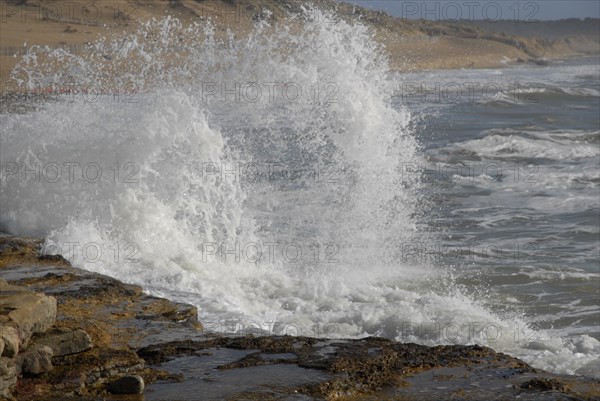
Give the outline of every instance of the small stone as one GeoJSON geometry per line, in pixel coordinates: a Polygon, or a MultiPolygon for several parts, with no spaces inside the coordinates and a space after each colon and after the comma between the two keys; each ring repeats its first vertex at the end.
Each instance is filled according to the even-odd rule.
{"type": "Polygon", "coordinates": [[[535,378],[521,384],[521,388],[526,390],[549,391],[565,391],[565,387],[563,383],[555,379],[541,378],[535,378]]]}
{"type": "Polygon", "coordinates": [[[125,376],[121,378],[110,383],[108,387],[108,391],[113,394],[141,394],[144,390],[145,385],[142,377],[137,375],[133,375],[129,376],[125,376]]]}
{"type": "Polygon", "coordinates": [[[53,369],[52,360],[53,352],[51,348],[46,346],[40,346],[30,350],[28,350],[18,355],[17,360],[17,370],[22,373],[39,374],[49,371],[53,369]]]}
{"type": "Polygon", "coordinates": [[[14,374],[14,360],[9,358],[1,357],[0,360],[0,377],[3,377],[7,375],[14,374]]]}
{"type": "Polygon", "coordinates": [[[17,380],[16,369],[15,364],[13,359],[6,358],[4,357],[0,357],[0,399],[6,398],[7,399],[11,399],[11,392],[12,388],[16,385],[17,380]]]}
{"type": "Polygon", "coordinates": [[[0,356],[4,356],[10,358],[14,358],[18,354],[21,344],[21,340],[20,335],[18,331],[14,326],[5,324],[0,324],[0,340],[2,343],[2,351],[0,354],[0,356]]]}
{"type": "Polygon", "coordinates": [[[36,345],[41,345],[50,347],[53,350],[54,356],[63,356],[83,352],[92,348],[92,341],[89,335],[84,331],[80,329],[72,330],[63,333],[47,335],[34,340],[36,345]]]}

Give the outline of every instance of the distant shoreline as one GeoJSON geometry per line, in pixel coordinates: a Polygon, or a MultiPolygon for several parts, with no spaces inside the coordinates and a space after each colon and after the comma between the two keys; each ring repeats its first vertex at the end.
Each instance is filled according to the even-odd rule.
{"type": "MultiPolygon", "coordinates": [[[[325,10],[333,10],[340,19],[350,22],[359,22],[371,28],[375,38],[387,51],[391,71],[411,72],[436,70],[496,68],[525,63],[535,63],[600,54],[600,39],[597,34],[600,29],[600,20],[596,19],[529,22],[499,21],[447,21],[413,20],[393,17],[384,13],[330,0],[321,0],[317,4],[325,10]]],[[[134,6],[124,0],[116,0],[108,4],[99,0],[89,0],[100,11],[98,19],[87,25],[84,20],[64,17],[60,19],[30,17],[24,21],[10,0],[0,0],[2,24],[0,24],[0,81],[3,92],[14,86],[10,79],[11,72],[28,47],[39,45],[67,49],[74,53],[103,36],[132,33],[144,21],[171,15],[181,20],[184,24],[208,21],[207,12],[219,35],[224,35],[228,28],[239,38],[244,38],[252,31],[254,22],[264,16],[263,10],[275,11],[271,18],[274,29],[282,25],[294,27],[299,21],[287,17],[290,12],[298,13],[300,0],[235,0],[235,7],[230,10],[232,2],[223,0],[206,0],[200,3],[193,0],[183,0],[173,3],[156,0],[149,0],[134,6]],[[235,10],[244,15],[232,15],[235,10]]],[[[27,6],[39,11],[39,16],[52,15],[53,8],[48,0],[28,0],[27,6]]]]}

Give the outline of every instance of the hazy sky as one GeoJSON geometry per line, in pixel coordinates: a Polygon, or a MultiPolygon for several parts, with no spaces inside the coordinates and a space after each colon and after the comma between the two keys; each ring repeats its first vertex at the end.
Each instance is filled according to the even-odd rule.
{"type": "Polygon", "coordinates": [[[413,1],[399,0],[343,0],[347,2],[375,9],[383,10],[392,15],[409,19],[422,18],[440,20],[447,19],[454,20],[458,19],[495,20],[499,19],[524,21],[541,20],[552,20],[568,18],[584,18],[589,17],[600,18],[600,0],[543,0],[533,1],[499,0],[495,1],[479,0],[417,0],[413,1]]]}

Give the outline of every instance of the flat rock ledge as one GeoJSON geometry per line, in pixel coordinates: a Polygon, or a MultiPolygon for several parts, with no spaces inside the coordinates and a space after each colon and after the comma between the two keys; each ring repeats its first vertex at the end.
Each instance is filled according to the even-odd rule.
{"type": "Polygon", "coordinates": [[[443,400],[600,400],[600,380],[585,377],[558,375],[534,369],[522,361],[485,347],[454,345],[431,347],[414,344],[405,344],[381,338],[338,340],[303,337],[254,335],[227,336],[204,332],[195,307],[145,295],[139,287],[122,283],[109,277],[74,268],[62,257],[40,255],[41,239],[0,236],[0,399],[50,401],[74,399],[87,401],[116,400],[155,401],[162,400],[443,400]]]}
{"type": "Polygon", "coordinates": [[[88,397],[104,397],[111,394],[109,390],[120,394],[141,393],[145,383],[168,378],[169,374],[150,367],[137,355],[136,350],[149,333],[163,334],[172,339],[172,333],[181,332],[181,339],[201,334],[202,325],[198,324],[196,307],[143,294],[140,287],[125,284],[109,277],[74,268],[60,256],[42,255],[40,251],[42,243],[41,239],[0,236],[0,400],[79,400],[88,397]]]}

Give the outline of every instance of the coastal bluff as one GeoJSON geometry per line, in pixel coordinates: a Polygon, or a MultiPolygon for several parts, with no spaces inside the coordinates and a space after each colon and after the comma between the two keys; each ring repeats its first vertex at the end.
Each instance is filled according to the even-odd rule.
{"type": "Polygon", "coordinates": [[[557,375],[535,369],[520,360],[478,345],[445,345],[430,347],[414,344],[405,344],[382,338],[335,339],[266,335],[262,333],[221,334],[205,331],[199,321],[196,307],[147,295],[137,286],[126,284],[112,278],[75,268],[61,256],[41,254],[42,239],[7,236],[0,237],[0,399],[15,400],[168,400],[395,400],[484,399],[495,400],[519,398],[526,400],[592,400],[600,398],[600,380],[584,377],[557,375]]]}
{"type": "Polygon", "coordinates": [[[360,22],[371,29],[377,42],[382,45],[392,70],[402,72],[445,69],[476,68],[500,68],[508,64],[529,63],[545,63],[552,60],[600,54],[599,19],[551,21],[481,21],[461,20],[455,21],[411,19],[392,16],[386,13],[335,0],[319,0],[308,2],[300,0],[110,0],[89,0],[83,3],[48,0],[0,0],[0,82],[4,92],[16,90],[15,83],[11,79],[11,71],[27,52],[35,52],[38,46],[48,46],[54,49],[64,49],[75,56],[95,48],[90,45],[102,37],[118,34],[126,36],[151,19],[161,19],[168,15],[181,20],[184,25],[197,24],[206,26],[209,22],[215,26],[217,36],[225,37],[229,32],[239,40],[247,40],[256,22],[266,18],[275,30],[284,27],[298,28],[298,15],[306,5],[311,4],[320,9],[332,11],[338,20],[353,23],[360,22]]]}

